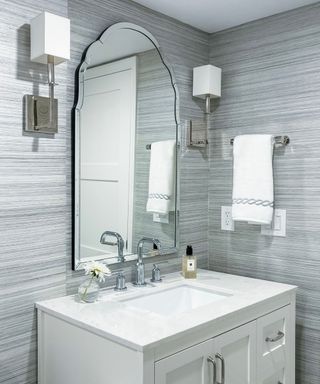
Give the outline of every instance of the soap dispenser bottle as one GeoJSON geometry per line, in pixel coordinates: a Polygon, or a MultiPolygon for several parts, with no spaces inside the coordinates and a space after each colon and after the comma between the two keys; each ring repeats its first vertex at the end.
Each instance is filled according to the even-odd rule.
{"type": "Polygon", "coordinates": [[[197,276],[197,262],[196,258],[193,254],[193,249],[191,245],[188,245],[186,249],[186,255],[183,256],[182,261],[182,275],[187,279],[195,279],[197,276]]]}

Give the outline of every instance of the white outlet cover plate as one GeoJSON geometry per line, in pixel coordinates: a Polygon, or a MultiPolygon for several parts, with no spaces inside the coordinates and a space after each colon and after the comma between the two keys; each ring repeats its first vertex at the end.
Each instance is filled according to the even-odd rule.
{"type": "Polygon", "coordinates": [[[234,226],[234,222],[232,218],[232,207],[230,206],[221,206],[221,230],[228,231],[234,231],[235,227],[234,226]],[[228,216],[228,220],[226,219],[228,216]]]}
{"type": "Polygon", "coordinates": [[[262,225],[261,228],[261,234],[264,235],[269,236],[273,236],[286,237],[286,210],[280,209],[275,209],[274,212],[273,221],[271,225],[270,226],[262,225]]]}

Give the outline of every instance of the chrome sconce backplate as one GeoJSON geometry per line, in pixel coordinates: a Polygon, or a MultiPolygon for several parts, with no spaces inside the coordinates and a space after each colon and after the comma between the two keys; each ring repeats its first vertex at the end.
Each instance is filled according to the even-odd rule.
{"type": "Polygon", "coordinates": [[[204,148],[208,145],[207,132],[207,122],[208,121],[199,119],[197,120],[188,120],[186,121],[187,127],[186,143],[187,147],[191,147],[204,148]]]}
{"type": "Polygon", "coordinates": [[[27,132],[39,133],[50,134],[54,134],[58,132],[58,124],[57,120],[58,112],[58,100],[54,99],[53,103],[53,107],[52,112],[50,108],[51,104],[50,98],[46,97],[30,95],[24,95],[24,107],[25,115],[24,130],[27,132]]]}

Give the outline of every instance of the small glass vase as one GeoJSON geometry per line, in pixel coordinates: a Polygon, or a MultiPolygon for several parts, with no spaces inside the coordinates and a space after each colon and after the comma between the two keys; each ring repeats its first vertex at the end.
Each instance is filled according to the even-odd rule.
{"type": "Polygon", "coordinates": [[[96,277],[92,276],[88,278],[79,286],[78,290],[78,294],[81,301],[88,303],[92,303],[96,301],[99,295],[99,291],[100,287],[96,277]]]}

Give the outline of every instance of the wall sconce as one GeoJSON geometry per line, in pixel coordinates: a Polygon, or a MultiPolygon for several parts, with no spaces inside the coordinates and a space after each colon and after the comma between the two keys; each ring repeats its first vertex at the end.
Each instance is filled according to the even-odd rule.
{"type": "Polygon", "coordinates": [[[210,114],[210,104],[211,98],[221,98],[221,68],[211,65],[206,65],[193,68],[193,96],[201,98],[206,100],[206,114],[210,114]]]}
{"type": "Polygon", "coordinates": [[[32,20],[30,33],[31,41],[31,61],[47,65],[48,73],[49,97],[44,97],[33,95],[25,95],[25,131],[42,133],[53,134],[58,132],[58,101],[54,97],[54,89],[57,84],[55,82],[55,66],[70,59],[70,19],[56,15],[47,12],[43,12],[32,20]]]}

